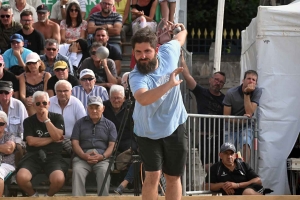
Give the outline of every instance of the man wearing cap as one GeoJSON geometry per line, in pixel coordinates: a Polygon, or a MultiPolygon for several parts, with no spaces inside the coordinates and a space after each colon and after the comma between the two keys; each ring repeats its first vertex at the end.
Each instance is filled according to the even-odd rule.
{"type": "Polygon", "coordinates": [[[45,39],[55,39],[59,44],[61,39],[60,34],[60,25],[48,19],[50,14],[48,7],[44,4],[42,4],[37,7],[37,11],[38,21],[33,24],[33,28],[41,32],[45,39]]]}
{"type": "Polygon", "coordinates": [[[211,166],[210,171],[210,190],[216,192],[222,192],[223,195],[262,195],[264,190],[262,183],[260,178],[251,167],[240,159],[236,157],[236,149],[234,145],[230,143],[225,143],[221,146],[219,155],[221,160],[211,166]]]}
{"type": "Polygon", "coordinates": [[[109,99],[108,96],[107,90],[103,87],[101,86],[95,85],[96,81],[94,72],[92,70],[88,69],[83,69],[80,73],[80,83],[81,85],[73,87],[72,91],[72,95],[78,98],[83,104],[86,109],[87,107],[87,103],[89,95],[90,96],[99,96],[104,101],[109,99]]]}
{"type": "Polygon", "coordinates": [[[55,86],[56,96],[51,97],[50,100],[50,104],[49,111],[63,115],[65,124],[65,134],[63,142],[63,149],[67,151],[71,156],[72,153],[72,147],[70,139],[75,122],[85,116],[86,116],[86,111],[83,105],[80,101],[80,100],[75,97],[71,95],[72,89],[72,85],[66,80],[60,80],[56,82],[55,86]]]}
{"type": "Polygon", "coordinates": [[[15,21],[20,22],[20,14],[25,10],[31,11],[33,13],[32,18],[33,16],[33,21],[36,22],[37,20],[37,16],[35,10],[35,8],[27,3],[26,0],[15,0],[15,2],[12,6],[15,21]]]}
{"type": "Polygon", "coordinates": [[[39,172],[43,170],[48,177],[50,182],[49,189],[44,196],[52,196],[58,192],[63,187],[65,180],[65,174],[68,168],[67,162],[63,160],[61,154],[63,146],[62,144],[64,132],[64,121],[62,115],[48,111],[50,104],[49,97],[46,91],[36,91],[33,96],[33,106],[37,113],[25,119],[23,123],[24,127],[24,139],[27,143],[26,148],[27,152],[19,164],[19,171],[17,172],[16,179],[20,188],[30,196],[35,197],[40,195],[33,189],[31,181],[34,176],[39,172]]]}
{"type": "Polygon", "coordinates": [[[33,28],[33,14],[30,10],[26,10],[22,12],[20,16],[21,20],[21,24],[23,25],[23,28],[19,31],[17,33],[23,36],[24,40],[24,47],[29,49],[34,52],[35,52],[40,55],[44,53],[44,46],[45,40],[43,35],[38,31],[33,28]]]}
{"type": "Polygon", "coordinates": [[[69,74],[68,66],[66,62],[64,61],[58,61],[54,63],[54,76],[53,76],[48,80],[47,87],[47,91],[49,95],[49,97],[56,95],[56,93],[54,87],[57,81],[61,80],[65,80],[69,82],[71,85],[72,86],[71,89],[76,86],[80,85],[79,80],[75,77],[73,75],[69,74]]]}
{"type": "MultiPolygon", "coordinates": [[[[91,170],[96,174],[97,186],[97,193],[99,194],[102,183],[110,161],[108,159],[112,153],[117,136],[117,131],[115,125],[109,120],[105,118],[102,114],[105,108],[103,105],[102,99],[98,96],[89,96],[88,101],[87,115],[76,122],[74,126],[71,138],[73,149],[75,156],[72,162],[73,166],[72,185],[72,196],[86,196],[85,183],[86,177],[91,170]]],[[[108,196],[109,194],[110,178],[108,178],[102,196],[108,196]]]]}
{"type": "Polygon", "coordinates": [[[79,4],[77,0],[58,0],[52,7],[50,19],[55,22],[59,24],[60,24],[61,20],[66,19],[66,11],[69,4],[73,2],[77,2],[79,6],[79,4]]]}
{"type": "Polygon", "coordinates": [[[1,50],[0,54],[3,54],[6,50],[10,48],[10,38],[15,32],[19,31],[22,27],[22,26],[20,23],[13,20],[13,13],[12,8],[8,5],[2,5],[0,9],[0,30],[1,34],[0,41],[0,50],[1,50]]]}

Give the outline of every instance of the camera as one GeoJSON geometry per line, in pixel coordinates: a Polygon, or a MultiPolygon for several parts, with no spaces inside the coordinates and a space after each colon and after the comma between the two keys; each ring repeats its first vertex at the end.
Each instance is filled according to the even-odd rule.
{"type": "Polygon", "coordinates": [[[42,162],[46,162],[46,158],[47,158],[46,154],[44,150],[41,149],[38,151],[39,157],[42,161],[42,162]]]}

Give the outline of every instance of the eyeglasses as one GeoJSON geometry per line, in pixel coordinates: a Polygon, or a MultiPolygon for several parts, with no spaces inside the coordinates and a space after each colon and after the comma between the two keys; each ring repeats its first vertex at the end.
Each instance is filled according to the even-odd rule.
{"type": "Polygon", "coordinates": [[[35,102],[36,106],[40,106],[42,104],[44,106],[45,106],[49,103],[45,101],[43,102],[37,102],[36,103],[35,102]]]}
{"type": "Polygon", "coordinates": [[[56,93],[66,93],[70,91],[71,90],[57,90],[56,93]]]}
{"type": "Polygon", "coordinates": [[[6,123],[4,122],[0,122],[0,126],[4,126],[6,123]]]}
{"type": "Polygon", "coordinates": [[[10,94],[8,93],[10,92],[2,90],[1,89],[0,94],[4,94],[3,93],[6,95],[10,94]]]}
{"type": "Polygon", "coordinates": [[[0,63],[0,67],[4,66],[3,65],[3,63],[0,63]]]}
{"type": "Polygon", "coordinates": [[[26,23],[29,23],[33,20],[20,20],[26,23]]]}
{"type": "Polygon", "coordinates": [[[92,51],[91,54],[92,55],[96,55],[96,51],[92,51]]]}
{"type": "Polygon", "coordinates": [[[80,80],[85,82],[86,81],[91,81],[95,78],[81,78],[80,80]]]}
{"type": "Polygon", "coordinates": [[[58,49],[54,48],[46,48],[47,51],[52,51],[50,50],[55,51],[58,49]]]}
{"type": "Polygon", "coordinates": [[[119,101],[123,99],[122,97],[111,97],[111,99],[115,101],[119,101]]]}
{"type": "Polygon", "coordinates": [[[59,68],[57,69],[53,70],[56,72],[64,71],[68,68],[59,68]]]}
{"type": "Polygon", "coordinates": [[[79,10],[77,9],[71,9],[68,11],[73,12],[79,12],[79,10]]]}
{"type": "Polygon", "coordinates": [[[26,64],[28,65],[37,64],[37,62],[27,62],[26,64]]]}
{"type": "Polygon", "coordinates": [[[224,85],[226,83],[216,78],[213,78],[215,82],[217,82],[221,84],[222,85],[224,85]]]}
{"type": "Polygon", "coordinates": [[[0,15],[1,18],[10,18],[11,15],[0,15]]]}
{"type": "Polygon", "coordinates": [[[104,2],[100,2],[105,6],[112,6],[113,4],[108,3],[104,2]]]}

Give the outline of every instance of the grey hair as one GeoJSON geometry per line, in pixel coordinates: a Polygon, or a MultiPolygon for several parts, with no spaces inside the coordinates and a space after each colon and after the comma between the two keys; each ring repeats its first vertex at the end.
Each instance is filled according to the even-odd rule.
{"type": "Polygon", "coordinates": [[[7,118],[7,114],[3,111],[0,111],[0,118],[2,118],[3,119],[6,124],[8,120],[7,118]]]}
{"type": "Polygon", "coordinates": [[[48,102],[49,100],[49,96],[47,92],[43,91],[37,91],[33,94],[32,101],[35,102],[35,99],[38,97],[46,97],[46,101],[48,102]]]}
{"type": "Polygon", "coordinates": [[[124,87],[120,85],[112,85],[110,89],[110,96],[111,96],[113,92],[120,92],[124,98],[125,94],[124,87]]]}
{"type": "Polygon", "coordinates": [[[46,39],[45,42],[45,48],[49,43],[49,45],[53,45],[56,44],[57,49],[59,46],[59,44],[57,40],[55,39],[49,38],[51,39],[46,39]]]}
{"type": "Polygon", "coordinates": [[[9,10],[13,13],[12,7],[10,5],[6,4],[4,5],[2,5],[0,9],[1,10],[8,11],[9,10]]]}
{"type": "Polygon", "coordinates": [[[91,54],[92,49],[97,49],[99,47],[103,46],[103,44],[99,42],[93,42],[91,46],[89,51],[90,51],[91,54]]]}
{"type": "Polygon", "coordinates": [[[66,80],[61,80],[57,81],[54,87],[56,93],[57,89],[57,87],[60,85],[64,85],[68,86],[68,89],[72,90],[72,86],[70,82],[66,80]]]}

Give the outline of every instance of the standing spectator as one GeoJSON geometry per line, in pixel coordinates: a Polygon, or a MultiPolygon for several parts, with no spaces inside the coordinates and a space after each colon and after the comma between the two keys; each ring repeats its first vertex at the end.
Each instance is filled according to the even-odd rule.
{"type": "Polygon", "coordinates": [[[20,23],[13,20],[13,13],[12,8],[8,5],[2,5],[0,9],[0,30],[1,34],[0,41],[0,50],[1,50],[0,54],[3,54],[5,51],[11,47],[10,44],[10,37],[15,33],[21,29],[22,29],[22,25],[20,23]]]}
{"type": "MultiPolygon", "coordinates": [[[[245,72],[243,82],[242,80],[242,85],[232,88],[228,90],[223,101],[224,107],[224,115],[242,116],[246,116],[251,118],[256,110],[256,109],[259,104],[259,102],[262,92],[261,88],[256,87],[258,76],[257,72],[253,70],[249,70],[245,72]]],[[[239,129],[237,131],[237,121],[232,119],[233,124],[230,128],[234,127],[235,133],[232,129],[228,130],[228,121],[225,125],[226,130],[225,133],[225,142],[230,142],[234,144],[239,145],[239,148],[243,148],[243,155],[246,162],[250,162],[251,154],[250,150],[252,146],[253,138],[253,128],[251,125],[247,126],[247,120],[245,124],[238,125],[239,129]],[[239,144],[237,144],[237,138],[239,138],[239,144]]]]}
{"type": "Polygon", "coordinates": [[[68,63],[69,73],[72,74],[73,74],[73,68],[71,63],[69,63],[68,58],[58,53],[59,49],[59,43],[54,39],[46,39],[45,44],[45,54],[40,56],[41,59],[44,63],[46,67],[46,71],[50,73],[52,75],[54,75],[53,66],[54,68],[54,63],[58,61],[66,61],[64,62],[68,63]]]}
{"type": "Polygon", "coordinates": [[[4,52],[3,56],[5,63],[5,67],[9,69],[10,68],[16,65],[21,67],[25,67],[25,62],[27,55],[29,55],[32,51],[28,49],[23,47],[24,45],[24,39],[22,35],[19,34],[15,34],[10,37],[11,48],[4,52]]]}
{"type": "Polygon", "coordinates": [[[72,75],[71,76],[68,72],[68,66],[66,62],[62,61],[56,61],[54,65],[54,73],[55,75],[50,78],[47,84],[47,91],[49,95],[49,97],[56,95],[55,90],[55,84],[60,80],[64,80],[68,81],[71,85],[72,86],[71,89],[76,86],[80,84],[77,78],[72,75]]]}
{"type": "Polygon", "coordinates": [[[71,137],[73,128],[76,122],[77,121],[83,117],[86,116],[86,112],[84,107],[80,100],[73,96],[71,96],[72,86],[68,81],[64,80],[59,80],[55,85],[55,90],[56,94],[57,95],[50,98],[50,104],[49,111],[52,112],[60,114],[63,116],[65,124],[65,133],[63,141],[63,149],[69,153],[71,156],[72,154],[72,147],[70,139],[71,137]]]}
{"type": "Polygon", "coordinates": [[[8,121],[6,113],[2,111],[0,111],[0,145],[1,163],[0,168],[1,172],[0,177],[0,196],[2,197],[4,190],[4,181],[6,176],[10,173],[14,171],[15,171],[15,157],[14,153],[15,147],[15,139],[13,134],[6,131],[5,129],[8,121]]]}
{"type": "Polygon", "coordinates": [[[96,52],[97,48],[98,48],[103,45],[100,43],[94,42],[91,47],[90,49],[90,53],[91,57],[88,58],[83,61],[81,66],[81,70],[85,69],[89,69],[93,71],[95,74],[96,81],[96,85],[99,85],[104,87],[108,89],[109,88],[114,84],[117,84],[117,73],[114,61],[108,58],[104,59],[101,59],[97,57],[96,52]]]}
{"type": "Polygon", "coordinates": [[[64,133],[64,121],[62,115],[48,111],[49,105],[50,107],[49,98],[47,92],[41,91],[36,91],[33,96],[33,107],[35,108],[36,114],[24,120],[24,139],[27,143],[26,148],[27,152],[26,157],[23,158],[19,164],[19,170],[16,177],[19,187],[31,197],[35,197],[39,196],[38,192],[33,189],[31,181],[37,173],[43,170],[49,178],[50,184],[49,189],[44,196],[46,197],[55,195],[63,186],[65,181],[65,176],[63,175],[67,172],[68,164],[63,159],[61,155],[62,149],[62,141],[64,133]],[[38,156],[41,152],[47,156],[44,157],[38,156]]]}
{"type": "Polygon", "coordinates": [[[0,56],[0,80],[3,81],[11,81],[13,85],[13,97],[17,99],[19,99],[19,82],[15,75],[7,70],[4,69],[5,65],[4,59],[3,58],[1,54],[0,56]]]}
{"type": "MultiPolygon", "coordinates": [[[[72,191],[73,196],[86,196],[85,185],[85,180],[88,173],[92,171],[95,173],[97,182],[97,193],[99,194],[102,183],[106,172],[109,165],[109,161],[105,158],[109,158],[112,153],[117,136],[116,126],[111,121],[107,119],[102,115],[104,108],[101,98],[98,96],[90,96],[88,100],[88,116],[84,117],[77,121],[73,129],[71,139],[74,153],[76,155],[73,160],[72,191]]],[[[105,184],[105,187],[102,196],[108,196],[109,194],[110,178],[108,178],[105,184]]]]}
{"type": "Polygon", "coordinates": [[[51,76],[51,74],[47,72],[45,72],[45,65],[40,59],[39,55],[33,52],[26,57],[26,63],[25,72],[19,77],[20,87],[20,99],[24,104],[28,112],[28,115],[31,116],[35,113],[35,109],[33,105],[32,97],[35,92],[38,91],[46,91],[47,82],[51,76]]]}
{"type": "MultiPolygon", "coordinates": [[[[34,7],[35,10],[40,4],[41,6],[42,2],[41,0],[26,0],[26,3],[33,7],[34,7]]],[[[10,0],[9,3],[11,7],[15,4],[15,1],[14,0],[10,0]]]]}
{"type": "Polygon", "coordinates": [[[161,7],[161,11],[162,17],[168,21],[172,22],[173,24],[174,22],[175,13],[176,7],[176,0],[159,0],[160,5],[161,7]]]}
{"type": "Polygon", "coordinates": [[[82,19],[85,19],[86,11],[86,5],[85,0],[78,0],[79,5],[80,7],[82,19]]]}
{"type": "Polygon", "coordinates": [[[108,95],[107,91],[104,87],[96,85],[95,84],[96,81],[94,72],[92,70],[88,69],[85,69],[80,72],[80,83],[81,85],[73,87],[72,91],[72,95],[78,98],[83,104],[86,109],[87,107],[87,103],[89,96],[97,96],[101,97],[102,100],[108,100],[108,95]]]}
{"type": "Polygon", "coordinates": [[[59,24],[56,23],[48,19],[50,14],[48,7],[44,4],[43,4],[37,7],[38,22],[37,20],[37,22],[33,24],[33,28],[39,31],[45,38],[46,39],[54,39],[60,43],[61,38],[60,33],[60,29],[59,24]]]}
{"type": "Polygon", "coordinates": [[[117,48],[120,53],[122,52],[121,49],[120,45],[121,41],[121,37],[120,37],[122,26],[122,17],[120,14],[113,12],[112,8],[113,8],[114,4],[114,0],[102,0],[100,4],[101,4],[102,10],[101,12],[97,12],[91,15],[89,19],[88,26],[88,33],[90,34],[94,34],[97,28],[102,27],[107,29],[108,34],[110,38],[108,42],[113,46],[117,48]]]}
{"type": "Polygon", "coordinates": [[[52,7],[50,19],[58,24],[60,24],[61,20],[66,19],[66,11],[69,4],[73,2],[79,2],[76,0],[58,0],[52,7]]]}
{"type": "Polygon", "coordinates": [[[117,47],[111,46],[108,42],[109,38],[108,33],[106,29],[102,27],[98,28],[97,28],[94,35],[94,40],[95,42],[99,42],[109,50],[109,54],[108,58],[112,59],[115,63],[116,68],[117,72],[117,75],[120,75],[121,73],[121,64],[122,56],[120,52],[115,48],[117,47]]]}
{"type": "Polygon", "coordinates": [[[27,10],[32,12],[33,13],[32,18],[33,16],[33,21],[36,22],[37,22],[37,15],[35,11],[35,8],[30,5],[25,1],[27,0],[15,0],[15,4],[12,5],[12,9],[14,14],[14,19],[16,22],[20,22],[20,15],[23,11],[27,10]]]}
{"type": "Polygon", "coordinates": [[[45,40],[43,35],[38,31],[33,28],[33,23],[32,12],[28,10],[26,10],[22,12],[20,16],[21,19],[21,23],[23,27],[20,31],[16,32],[24,37],[24,47],[38,54],[43,54],[44,52],[44,46],[45,40]]]}
{"type": "Polygon", "coordinates": [[[73,2],[68,5],[66,13],[66,19],[64,19],[60,22],[60,26],[61,42],[70,44],[80,38],[82,39],[87,37],[86,36],[87,23],[86,21],[82,19],[82,17],[80,13],[80,8],[78,4],[79,3],[73,2]]]}

